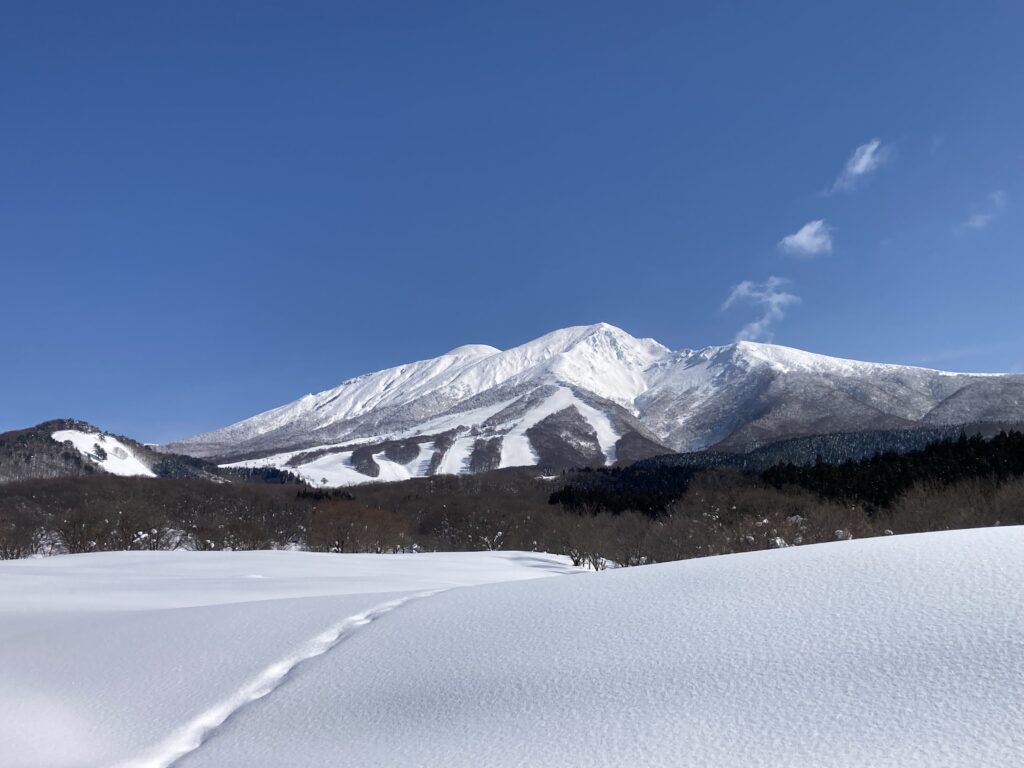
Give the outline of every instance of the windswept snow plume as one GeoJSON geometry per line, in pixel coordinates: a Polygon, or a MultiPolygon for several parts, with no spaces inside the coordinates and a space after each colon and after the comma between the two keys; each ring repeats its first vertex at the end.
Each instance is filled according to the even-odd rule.
{"type": "Polygon", "coordinates": [[[787,307],[800,302],[799,297],[785,290],[789,280],[773,276],[763,282],[745,281],[735,286],[722,306],[723,311],[737,304],[748,304],[762,310],[760,317],[744,326],[737,334],[736,341],[770,341],[772,337],[772,325],[784,318],[787,307]]]}

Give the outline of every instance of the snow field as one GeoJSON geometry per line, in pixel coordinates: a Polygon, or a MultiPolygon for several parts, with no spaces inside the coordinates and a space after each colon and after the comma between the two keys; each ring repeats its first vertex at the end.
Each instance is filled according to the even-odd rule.
{"type": "Polygon", "coordinates": [[[88,433],[77,430],[60,430],[52,433],[52,439],[61,443],[70,441],[77,451],[94,464],[112,474],[122,476],[138,476],[155,477],[155,473],[145,464],[135,456],[129,447],[110,435],[88,433]],[[98,457],[95,448],[98,444],[107,455],[103,458],[98,457]]]}
{"type": "Polygon", "coordinates": [[[390,556],[293,553],[113,553],[0,563],[0,762],[20,768],[111,765],[145,768],[372,766],[758,766],[794,768],[1017,766],[1024,760],[1024,528],[994,528],[841,542],[594,573],[578,573],[559,558],[525,552],[390,556]]]}
{"type": "Polygon", "coordinates": [[[472,437],[457,438],[443,456],[438,469],[438,474],[463,474],[468,472],[470,458],[476,438],[472,437]]]}
{"type": "Polygon", "coordinates": [[[306,766],[647,766],[766,766],[779,768],[1017,766],[1024,760],[1024,532],[1020,529],[991,529],[846,542],[661,565],[529,583],[492,585],[452,591],[405,605],[303,669],[269,698],[240,713],[182,765],[188,767],[279,765],[298,752],[306,766]]]}
{"type": "MultiPolygon", "coordinates": [[[[537,578],[573,571],[561,558],[523,553],[477,553],[370,556],[271,551],[242,553],[153,552],[78,555],[0,563],[0,761],[5,768],[48,768],[114,766],[153,768],[170,765],[198,746],[224,722],[289,679],[292,674],[400,604],[435,591],[505,579],[537,578]]],[[[291,757],[280,765],[296,764],[291,757]]]]}
{"type": "Polygon", "coordinates": [[[247,705],[273,692],[299,664],[324,654],[352,632],[413,599],[431,596],[435,592],[425,592],[417,595],[397,598],[380,604],[344,619],[315,637],[293,654],[270,665],[229,696],[178,729],[165,739],[140,757],[132,758],[118,764],[118,768],[167,768],[201,746],[210,733],[247,705]]]}

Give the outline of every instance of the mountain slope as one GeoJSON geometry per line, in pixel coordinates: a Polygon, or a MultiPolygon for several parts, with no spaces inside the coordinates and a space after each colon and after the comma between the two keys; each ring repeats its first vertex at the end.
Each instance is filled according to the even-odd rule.
{"type": "Polygon", "coordinates": [[[485,345],[466,345],[439,357],[368,374],[233,425],[166,446],[167,450],[243,465],[286,467],[320,485],[338,485],[439,473],[460,473],[511,466],[536,465],[549,470],[582,465],[601,466],[669,452],[709,448],[743,451],[783,439],[823,433],[896,429],[980,421],[1017,421],[1024,418],[1024,376],[954,374],[913,367],[848,361],[773,345],[746,342],[675,353],[652,339],[639,339],[604,323],[563,329],[504,352],[485,345]]]}
{"type": "Polygon", "coordinates": [[[0,482],[111,474],[122,476],[189,478],[222,481],[223,471],[209,463],[192,457],[160,452],[129,438],[106,432],[86,422],[72,419],[57,419],[28,428],[0,434],[0,482]]]}

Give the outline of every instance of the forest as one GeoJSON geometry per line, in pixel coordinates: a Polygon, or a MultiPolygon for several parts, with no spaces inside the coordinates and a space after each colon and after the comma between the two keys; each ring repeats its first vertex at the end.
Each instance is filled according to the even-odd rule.
{"type": "Polygon", "coordinates": [[[553,552],[598,569],[862,537],[961,528],[1024,523],[1024,433],[1001,433],[988,440],[979,437],[937,442],[918,452],[885,454],[842,464],[779,464],[760,472],[723,468],[707,469],[643,462],[624,469],[572,471],[548,480],[529,470],[502,470],[470,476],[440,476],[327,491],[260,475],[219,482],[186,478],[125,478],[95,473],[88,476],[25,480],[0,484],[0,558],[116,550],[159,549],[231,550],[294,548],[325,552],[400,552],[499,549],[553,552]]]}

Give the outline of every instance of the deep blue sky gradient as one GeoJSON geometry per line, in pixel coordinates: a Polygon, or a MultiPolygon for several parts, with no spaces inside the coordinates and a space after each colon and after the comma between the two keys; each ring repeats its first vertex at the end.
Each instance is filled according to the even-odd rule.
{"type": "Polygon", "coordinates": [[[161,441],[220,426],[359,374],[477,342],[509,347],[559,327],[603,320],[677,348],[729,342],[760,310],[744,303],[721,309],[734,285],[779,275],[799,298],[773,326],[775,342],[836,355],[964,370],[1021,370],[1024,365],[1024,44],[1024,5],[1016,2],[689,3],[525,2],[5,2],[0,5],[0,255],[5,316],[0,328],[0,430],[71,415],[144,440],[161,441]],[[826,194],[854,149],[875,137],[891,150],[889,159],[853,191],[826,194]],[[833,252],[806,260],[781,253],[777,241],[817,218],[832,226],[833,252]],[[997,191],[1004,202],[985,228],[963,226],[997,191]]]}

